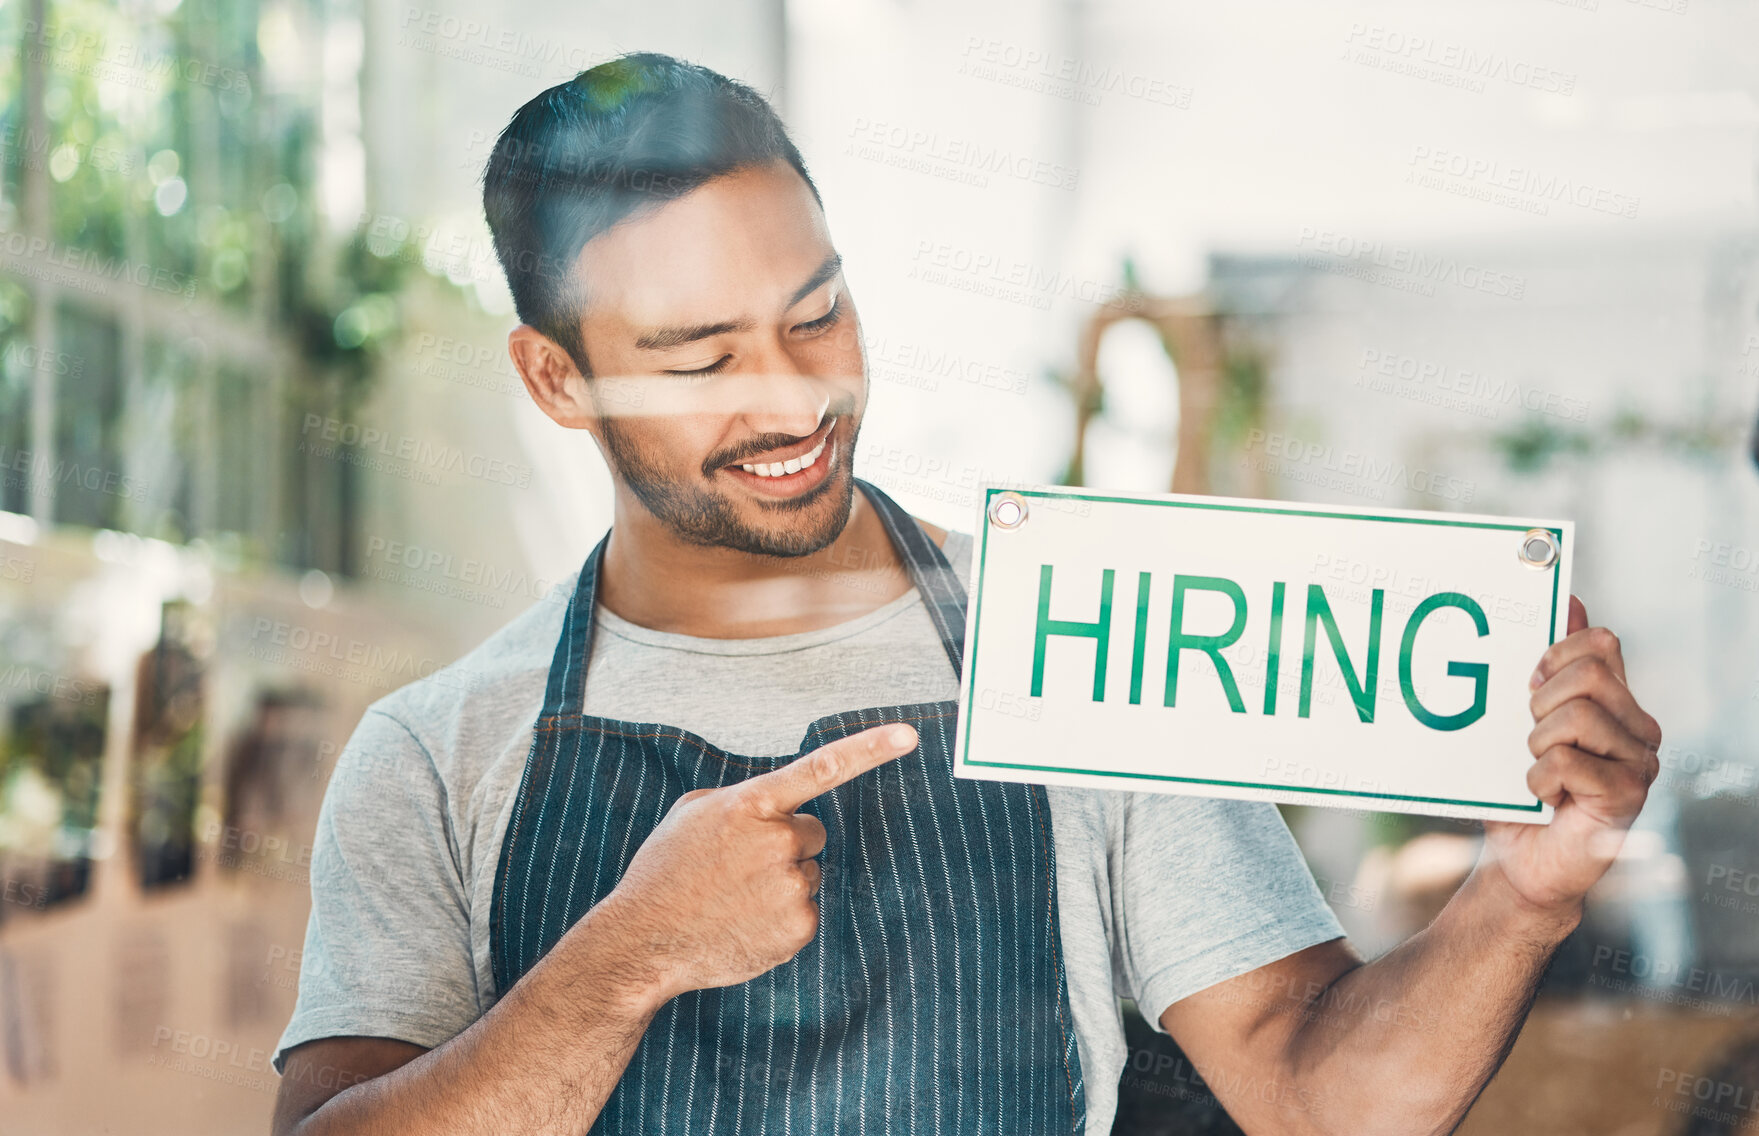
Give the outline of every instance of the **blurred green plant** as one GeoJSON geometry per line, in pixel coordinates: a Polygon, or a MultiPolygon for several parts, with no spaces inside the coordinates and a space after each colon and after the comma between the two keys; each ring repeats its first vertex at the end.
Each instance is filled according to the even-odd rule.
{"type": "Polygon", "coordinates": [[[305,273],[306,285],[288,294],[282,317],[309,366],[307,379],[339,379],[339,406],[332,408],[346,416],[368,399],[379,363],[400,338],[403,325],[397,296],[406,286],[417,249],[400,242],[387,244],[382,237],[369,238],[364,225],[346,242],[333,269],[322,274],[305,273]]]}
{"type": "Polygon", "coordinates": [[[1511,471],[1524,474],[1536,473],[1548,467],[1552,461],[1565,457],[1587,457],[1633,446],[1647,446],[1693,460],[1713,460],[1728,452],[1729,447],[1744,437],[1745,424],[1704,418],[1667,421],[1653,418],[1629,403],[1616,408],[1604,422],[1584,425],[1564,424],[1536,416],[1509,428],[1491,433],[1487,440],[1511,471]]]}
{"type": "Polygon", "coordinates": [[[1268,395],[1269,355],[1249,326],[1242,320],[1224,313],[1222,317],[1224,344],[1221,397],[1215,412],[1212,431],[1212,453],[1233,453],[1243,448],[1243,442],[1253,428],[1262,427],[1268,395]]]}
{"type": "Polygon", "coordinates": [[[93,688],[76,698],[40,697],[13,704],[0,736],[0,855],[45,869],[45,902],[52,903],[84,893],[88,878],[93,836],[99,825],[99,789],[109,698],[108,688],[93,688]]]}

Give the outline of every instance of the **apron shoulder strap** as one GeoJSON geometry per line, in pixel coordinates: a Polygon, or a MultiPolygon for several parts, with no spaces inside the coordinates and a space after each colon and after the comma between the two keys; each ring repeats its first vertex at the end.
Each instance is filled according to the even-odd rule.
{"type": "Polygon", "coordinates": [[[962,681],[963,648],[966,626],[966,593],[963,584],[942,551],[914,519],[885,492],[866,480],[856,478],[855,482],[876,509],[892,542],[924,597],[928,612],[936,627],[956,678],[962,681]]]}
{"type": "Polygon", "coordinates": [[[583,707],[585,686],[584,678],[592,644],[596,596],[596,580],[611,533],[608,529],[584,563],[569,604],[549,671],[542,713],[543,718],[579,715],[583,707]]]}

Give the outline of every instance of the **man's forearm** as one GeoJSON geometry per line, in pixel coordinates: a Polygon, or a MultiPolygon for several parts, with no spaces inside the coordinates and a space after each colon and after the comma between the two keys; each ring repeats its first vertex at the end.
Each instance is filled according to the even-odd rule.
{"type": "Polygon", "coordinates": [[[581,1133],[592,1124],[617,1083],[663,999],[654,977],[644,971],[639,953],[620,933],[615,909],[602,904],[594,908],[488,1012],[454,1038],[386,1074],[337,1094],[295,1128],[295,1136],[489,1134],[581,1133]]]}
{"type": "Polygon", "coordinates": [[[1309,1003],[1288,1047],[1288,1072],[1326,1106],[1314,1118],[1320,1131],[1357,1134],[1451,1133],[1504,1059],[1526,1016],[1550,958],[1580,919],[1580,906],[1564,912],[1540,911],[1518,898],[1495,865],[1480,865],[1431,925],[1379,959],[1346,972],[1309,1003]]]}

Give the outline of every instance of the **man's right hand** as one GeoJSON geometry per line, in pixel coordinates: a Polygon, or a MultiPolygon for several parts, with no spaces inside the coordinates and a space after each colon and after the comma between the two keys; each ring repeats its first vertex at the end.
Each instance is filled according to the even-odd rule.
{"type": "Polygon", "coordinates": [[[825,847],[826,829],[816,817],[795,811],[812,799],[916,747],[918,732],[906,724],[887,724],[850,735],[804,755],[785,766],[729,786],[691,791],[681,795],[639,848],[623,878],[597,907],[617,912],[616,923],[654,976],[656,996],[665,1001],[688,990],[727,986],[747,981],[793,958],[817,933],[820,866],[814,858],[825,847]]]}
{"type": "Polygon", "coordinates": [[[388,1038],[339,1036],[310,1041],[289,1051],[273,1129],[280,1136],[331,1136],[339,1133],[582,1132],[594,1122],[661,1004],[687,990],[745,982],[792,958],[816,933],[819,868],[813,858],[825,845],[825,830],[816,818],[794,812],[811,799],[914,748],[918,736],[912,727],[887,725],[856,733],[739,784],[683,794],[639,849],[623,879],[477,1021],[433,1050],[388,1038]]]}

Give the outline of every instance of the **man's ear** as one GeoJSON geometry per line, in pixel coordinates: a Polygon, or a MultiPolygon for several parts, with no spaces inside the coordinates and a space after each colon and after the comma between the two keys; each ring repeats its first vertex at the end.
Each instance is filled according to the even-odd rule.
{"type": "Polygon", "coordinates": [[[569,354],[550,338],[530,325],[520,324],[508,335],[508,352],[534,402],[563,427],[596,430],[597,414],[587,383],[569,354]]]}

